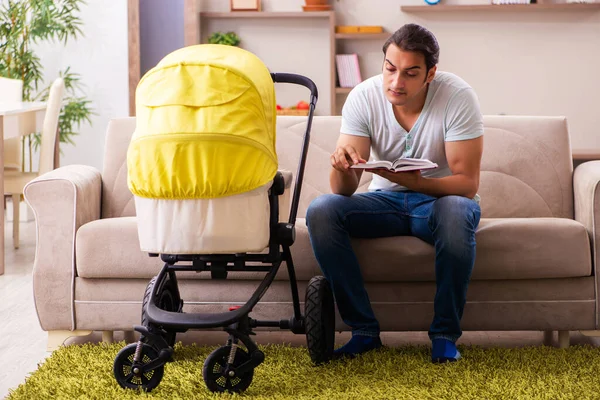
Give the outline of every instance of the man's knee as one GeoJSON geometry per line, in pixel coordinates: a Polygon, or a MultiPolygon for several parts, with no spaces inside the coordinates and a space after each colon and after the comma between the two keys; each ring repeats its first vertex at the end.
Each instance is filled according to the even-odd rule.
{"type": "Polygon", "coordinates": [[[476,229],[479,222],[480,214],[480,206],[474,201],[465,197],[459,196],[445,196],[438,199],[434,202],[429,222],[430,228],[439,234],[457,237],[459,232],[469,233],[476,229]]]}
{"type": "Polygon", "coordinates": [[[452,195],[453,196],[445,196],[438,199],[434,202],[432,210],[432,216],[435,218],[440,219],[440,222],[456,220],[458,219],[473,223],[478,222],[478,214],[480,211],[479,205],[474,201],[465,197],[452,195]]]}
{"type": "Polygon", "coordinates": [[[310,204],[306,212],[306,223],[309,230],[318,230],[326,228],[333,224],[338,216],[340,197],[341,196],[332,194],[324,194],[314,199],[310,204]]]}

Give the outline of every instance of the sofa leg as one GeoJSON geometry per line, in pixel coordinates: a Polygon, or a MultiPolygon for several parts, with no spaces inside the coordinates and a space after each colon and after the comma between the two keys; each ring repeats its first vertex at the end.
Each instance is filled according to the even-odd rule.
{"type": "Polygon", "coordinates": [[[545,331],[544,332],[543,344],[546,346],[552,346],[553,342],[553,339],[554,331],[549,330],[545,331]]]}
{"type": "Polygon", "coordinates": [[[64,330],[57,330],[53,331],[48,331],[47,351],[51,352],[59,348],[65,341],[71,337],[84,336],[90,335],[93,331],[85,330],[76,330],[72,331],[64,330]]]}
{"type": "Polygon", "coordinates": [[[558,336],[559,348],[564,349],[564,348],[568,348],[570,343],[570,335],[569,337],[570,332],[568,331],[558,331],[558,336]]]}
{"type": "Polygon", "coordinates": [[[102,342],[107,344],[111,344],[114,342],[114,338],[113,331],[102,331],[102,342]]]}
{"type": "Polygon", "coordinates": [[[124,341],[129,344],[130,343],[132,343],[136,341],[134,331],[124,331],[124,341]]]}

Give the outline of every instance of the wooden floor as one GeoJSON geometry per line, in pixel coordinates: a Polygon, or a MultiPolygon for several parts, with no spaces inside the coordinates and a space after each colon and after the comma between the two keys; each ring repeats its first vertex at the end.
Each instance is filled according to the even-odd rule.
{"type": "MultiPolygon", "coordinates": [[[[46,352],[47,335],[39,326],[33,301],[31,274],[35,249],[35,224],[31,222],[21,223],[21,245],[19,250],[13,250],[11,237],[12,225],[8,222],[5,227],[6,242],[5,246],[6,256],[6,272],[0,278],[0,359],[2,363],[0,370],[0,398],[5,398],[10,388],[14,388],[24,381],[27,375],[35,370],[40,363],[50,354],[46,352]]],[[[535,346],[544,344],[544,336],[542,332],[465,332],[459,343],[489,346],[517,347],[522,346],[535,346]]],[[[382,337],[384,344],[391,346],[407,344],[430,344],[426,332],[417,333],[384,333],[382,337]]],[[[227,336],[222,332],[191,332],[177,337],[185,343],[198,342],[209,344],[224,344],[227,336]]],[[[258,343],[277,342],[285,341],[294,345],[302,345],[306,344],[304,336],[287,333],[263,333],[258,334],[255,338],[258,343]]],[[[578,332],[571,332],[571,344],[588,343],[599,345],[600,339],[581,336],[578,332]]],[[[101,333],[96,332],[89,336],[71,339],[66,343],[101,342],[101,333]]],[[[336,341],[340,344],[349,339],[349,333],[337,335],[336,341]]],[[[122,340],[123,336],[121,332],[115,332],[115,340],[122,340]]],[[[558,341],[556,331],[552,342],[556,345],[558,341]]]]}

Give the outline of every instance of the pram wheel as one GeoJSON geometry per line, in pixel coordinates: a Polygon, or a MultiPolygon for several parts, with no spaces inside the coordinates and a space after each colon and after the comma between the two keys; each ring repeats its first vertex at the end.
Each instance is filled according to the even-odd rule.
{"type": "MultiPolygon", "coordinates": [[[[134,357],[138,343],[132,343],[120,350],[115,359],[113,367],[113,373],[118,383],[122,388],[129,389],[141,389],[148,392],[157,387],[162,379],[164,372],[164,366],[162,365],[151,370],[143,372],[133,372],[138,367],[134,365],[134,357]]],[[[147,364],[158,357],[158,352],[151,346],[147,344],[142,344],[141,351],[141,357],[140,364],[143,365],[147,364]]]]}
{"type": "Polygon", "coordinates": [[[254,369],[253,367],[246,371],[240,372],[237,368],[251,359],[247,352],[241,348],[237,347],[233,363],[234,364],[228,365],[232,347],[228,345],[219,348],[215,350],[209,355],[205,361],[203,369],[203,377],[207,388],[213,392],[225,392],[238,393],[247,389],[250,385],[253,378],[254,369]]]}
{"type": "MultiPolygon", "coordinates": [[[[158,293],[158,307],[166,311],[177,312],[181,312],[182,308],[182,302],[179,296],[179,294],[174,282],[167,277],[164,282],[163,286],[158,293]]],[[[148,319],[146,314],[147,306],[152,292],[156,283],[157,278],[155,275],[151,280],[147,286],[143,299],[141,321],[142,325],[148,327],[148,319]]],[[[168,331],[164,337],[165,341],[172,347],[175,345],[176,337],[176,331],[168,331]]]]}
{"type": "Polygon", "coordinates": [[[305,306],[305,328],[309,353],[313,363],[320,364],[328,361],[332,358],[334,345],[335,325],[335,312],[333,295],[329,284],[325,277],[321,276],[311,278],[306,291],[305,306]]]}

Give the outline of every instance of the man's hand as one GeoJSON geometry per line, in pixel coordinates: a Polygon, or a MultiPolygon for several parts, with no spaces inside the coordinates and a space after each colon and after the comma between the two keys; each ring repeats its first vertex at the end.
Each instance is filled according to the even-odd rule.
{"type": "Polygon", "coordinates": [[[366,169],[367,172],[371,172],[380,176],[390,181],[405,187],[409,189],[414,190],[418,189],[422,178],[421,172],[419,170],[411,171],[397,172],[393,172],[380,168],[375,169],[366,169]]]}
{"type": "Polygon", "coordinates": [[[370,138],[362,136],[346,134],[341,134],[338,140],[336,150],[331,154],[330,161],[332,168],[330,172],[330,184],[332,193],[350,196],[356,191],[363,171],[362,169],[350,169],[351,165],[366,162],[370,155],[370,138]]]}
{"type": "Polygon", "coordinates": [[[364,163],[367,161],[364,160],[353,146],[349,144],[338,146],[330,158],[331,164],[334,169],[338,171],[346,173],[350,171],[350,166],[360,163],[364,163]]]}

